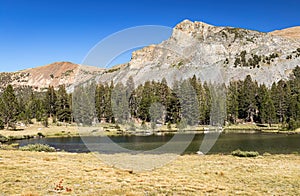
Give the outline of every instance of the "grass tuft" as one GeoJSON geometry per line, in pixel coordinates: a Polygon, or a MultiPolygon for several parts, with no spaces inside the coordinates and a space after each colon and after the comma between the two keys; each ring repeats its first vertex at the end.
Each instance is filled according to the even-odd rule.
{"type": "Polygon", "coordinates": [[[23,151],[30,151],[45,152],[55,152],[56,150],[55,148],[48,146],[50,145],[42,144],[29,144],[29,145],[18,148],[23,151]]]}
{"type": "Polygon", "coordinates": [[[233,153],[230,153],[234,156],[243,157],[255,157],[259,156],[259,153],[255,151],[242,151],[239,149],[236,150],[231,152],[233,153]]]}

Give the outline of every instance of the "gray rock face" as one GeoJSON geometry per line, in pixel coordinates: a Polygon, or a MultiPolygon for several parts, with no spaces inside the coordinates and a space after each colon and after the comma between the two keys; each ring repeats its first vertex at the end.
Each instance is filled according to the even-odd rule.
{"type": "Polygon", "coordinates": [[[237,28],[227,27],[217,27],[201,22],[193,22],[185,20],[174,27],[172,36],[167,40],[157,45],[152,45],[133,52],[131,61],[121,66],[117,69],[113,68],[109,71],[103,72],[96,79],[101,82],[110,82],[112,79],[115,83],[120,82],[125,83],[131,75],[134,79],[136,84],[141,84],[148,80],[161,80],[163,77],[167,79],[168,84],[172,85],[173,81],[192,77],[194,74],[203,81],[222,82],[228,83],[229,81],[243,79],[248,75],[260,83],[264,83],[268,85],[281,79],[286,79],[289,75],[294,67],[300,64],[300,39],[290,39],[266,33],[237,28]]]}

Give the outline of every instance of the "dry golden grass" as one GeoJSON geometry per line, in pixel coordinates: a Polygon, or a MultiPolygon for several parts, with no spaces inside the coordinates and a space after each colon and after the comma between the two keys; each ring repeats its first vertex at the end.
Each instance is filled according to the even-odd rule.
{"type": "Polygon", "coordinates": [[[17,131],[11,130],[2,130],[1,129],[0,134],[6,137],[15,137],[28,135],[31,136],[37,136],[38,133],[41,133],[46,136],[63,136],[72,135],[70,136],[78,135],[78,128],[75,126],[69,126],[71,125],[65,126],[61,126],[51,125],[47,128],[40,124],[36,123],[32,125],[30,125],[27,127],[17,127],[17,131]]]}
{"type": "Polygon", "coordinates": [[[6,151],[2,150],[0,153],[0,195],[56,195],[59,193],[65,195],[165,195],[169,194],[182,195],[235,195],[239,194],[244,195],[300,195],[300,156],[296,155],[279,155],[261,156],[254,158],[240,158],[227,155],[209,155],[205,156],[191,155],[180,156],[177,160],[153,171],[138,173],[118,169],[107,166],[91,153],[87,154],[74,154],[61,152],[51,153],[38,152],[6,151]]]}

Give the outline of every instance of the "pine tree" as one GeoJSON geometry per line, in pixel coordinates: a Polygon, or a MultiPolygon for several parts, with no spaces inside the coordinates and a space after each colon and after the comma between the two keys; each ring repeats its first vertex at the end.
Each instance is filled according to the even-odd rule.
{"type": "Polygon", "coordinates": [[[238,116],[239,107],[238,96],[238,83],[236,82],[230,82],[230,83],[227,90],[227,120],[230,122],[235,124],[237,120],[238,116]]]}
{"type": "Polygon", "coordinates": [[[217,126],[223,126],[226,119],[226,88],[225,84],[221,84],[213,83],[215,84],[210,84],[211,103],[210,116],[210,125],[217,126]]]}
{"type": "Polygon", "coordinates": [[[204,96],[204,105],[203,103],[202,108],[204,116],[204,120],[203,124],[208,125],[210,124],[211,109],[212,103],[212,99],[210,90],[209,86],[206,81],[203,83],[203,87],[204,91],[203,90],[204,96]]]}
{"type": "Polygon", "coordinates": [[[151,84],[148,80],[142,87],[141,85],[142,90],[141,99],[139,103],[138,112],[138,117],[142,120],[147,121],[145,122],[150,122],[151,118],[150,117],[149,111],[151,104],[152,103],[154,98],[153,96],[152,87],[151,89],[151,84]]]}
{"type": "Polygon", "coordinates": [[[295,67],[289,81],[291,90],[290,101],[289,111],[290,113],[289,117],[296,121],[300,121],[300,67],[298,66],[296,67],[295,67]]]}
{"type": "Polygon", "coordinates": [[[103,84],[99,84],[96,86],[95,99],[95,104],[97,117],[100,122],[102,122],[100,121],[104,118],[105,102],[105,86],[103,84]]]}
{"type": "Polygon", "coordinates": [[[57,93],[57,104],[56,102],[57,108],[57,117],[59,121],[64,122],[71,122],[71,106],[69,96],[66,91],[65,85],[61,85],[60,87],[59,85],[59,89],[57,93]]]}
{"type": "Polygon", "coordinates": [[[18,108],[19,108],[17,99],[13,88],[12,85],[8,85],[4,91],[1,97],[0,102],[0,109],[1,113],[0,114],[1,120],[8,130],[9,127],[14,128],[17,120],[17,116],[19,113],[18,108]]]}
{"type": "Polygon", "coordinates": [[[192,85],[191,86],[190,80],[184,80],[180,85],[179,92],[176,92],[179,98],[181,107],[181,111],[182,119],[183,117],[186,121],[188,125],[194,125],[198,123],[199,115],[198,104],[197,95],[195,90],[192,85]]]}
{"type": "Polygon", "coordinates": [[[80,125],[86,126],[90,126],[94,123],[92,122],[97,122],[97,117],[95,98],[96,86],[93,84],[83,84],[85,85],[77,86],[74,90],[74,91],[72,95],[72,119],[74,118],[75,122],[76,122],[80,125]]]}
{"type": "Polygon", "coordinates": [[[239,94],[239,117],[248,121],[254,122],[254,117],[256,114],[257,109],[255,97],[258,86],[257,83],[253,82],[250,75],[247,75],[247,76],[243,82],[243,85],[239,94]]]}
{"type": "Polygon", "coordinates": [[[259,114],[259,121],[262,123],[267,123],[271,125],[271,123],[275,122],[276,118],[275,108],[272,100],[270,94],[270,92],[264,84],[261,84],[258,90],[257,102],[259,114]]]}
{"type": "Polygon", "coordinates": [[[56,106],[57,102],[57,96],[53,86],[49,86],[45,95],[44,103],[45,105],[45,109],[47,113],[47,114],[50,118],[56,116],[57,104],[56,106]]]}
{"type": "Polygon", "coordinates": [[[126,99],[128,102],[128,108],[129,112],[128,115],[127,120],[131,120],[132,118],[132,116],[136,116],[137,110],[136,100],[135,85],[134,81],[132,76],[130,76],[127,81],[126,84],[126,99]]]}
{"type": "Polygon", "coordinates": [[[128,119],[129,113],[128,103],[126,95],[126,90],[123,84],[122,83],[118,83],[114,88],[111,95],[112,99],[111,100],[113,114],[117,123],[123,123],[128,119]]]}
{"type": "Polygon", "coordinates": [[[106,85],[105,89],[105,93],[104,104],[105,105],[104,112],[104,117],[105,117],[107,122],[109,122],[114,123],[115,121],[113,114],[112,107],[112,102],[111,104],[112,99],[111,95],[114,87],[114,84],[112,80],[110,86],[106,85]]]}
{"type": "Polygon", "coordinates": [[[290,100],[289,101],[291,92],[290,89],[289,84],[282,80],[280,80],[277,84],[275,83],[272,84],[271,91],[271,97],[273,101],[274,105],[276,109],[276,115],[280,123],[284,123],[286,121],[288,114],[288,108],[290,100]]]}

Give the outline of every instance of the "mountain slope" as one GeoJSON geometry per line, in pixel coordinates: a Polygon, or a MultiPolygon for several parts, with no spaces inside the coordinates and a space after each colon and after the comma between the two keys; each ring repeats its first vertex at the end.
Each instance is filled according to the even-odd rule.
{"type": "Polygon", "coordinates": [[[300,36],[300,29],[298,27],[267,33],[232,27],[219,27],[200,22],[193,22],[185,20],[174,27],[172,35],[169,39],[159,44],[145,47],[132,53],[132,58],[128,63],[106,70],[95,67],[83,66],[67,62],[59,62],[44,66],[11,73],[0,73],[0,88],[5,86],[9,83],[18,86],[26,85],[34,87],[37,90],[42,90],[50,85],[57,87],[63,83],[71,90],[76,83],[86,80],[95,76],[97,81],[102,82],[109,82],[113,79],[114,83],[121,82],[125,83],[131,75],[134,78],[136,85],[143,83],[148,80],[161,80],[166,77],[168,84],[172,85],[175,80],[190,78],[195,74],[203,81],[222,82],[227,83],[232,80],[244,79],[248,74],[260,83],[265,83],[268,85],[279,80],[288,78],[291,71],[295,66],[300,65],[300,39],[294,39],[300,36]]]}
{"type": "Polygon", "coordinates": [[[296,39],[300,39],[300,26],[296,26],[298,27],[293,27],[280,30],[277,30],[269,33],[272,35],[275,35],[284,37],[289,38],[296,39]]]}
{"type": "Polygon", "coordinates": [[[121,69],[115,70],[101,74],[97,79],[102,82],[108,82],[113,79],[116,82],[120,81],[124,83],[132,75],[138,85],[147,80],[161,80],[164,76],[171,85],[174,79],[179,80],[197,75],[203,80],[214,81],[216,82],[223,81],[227,83],[231,80],[244,79],[248,74],[261,83],[271,84],[271,83],[288,77],[290,72],[295,66],[300,65],[300,41],[270,34],[238,28],[228,27],[217,27],[201,22],[193,22],[186,20],[177,25],[173,30],[172,36],[167,40],[157,45],[152,45],[144,48],[133,53],[131,61],[123,66],[121,69]]]}
{"type": "Polygon", "coordinates": [[[6,86],[9,83],[16,87],[21,86],[30,86],[37,90],[42,90],[49,86],[53,86],[56,88],[60,85],[65,85],[68,87],[75,83],[75,79],[79,81],[82,80],[86,80],[90,78],[103,71],[102,69],[96,67],[84,66],[79,65],[68,62],[57,62],[51,64],[34,68],[24,70],[16,72],[4,73],[0,73],[1,85],[2,88],[6,86]]]}

